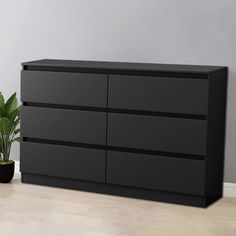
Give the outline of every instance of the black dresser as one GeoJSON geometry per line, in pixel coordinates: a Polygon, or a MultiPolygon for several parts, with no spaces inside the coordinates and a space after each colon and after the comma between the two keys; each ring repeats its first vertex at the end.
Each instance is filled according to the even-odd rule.
{"type": "Polygon", "coordinates": [[[132,197],[205,207],[222,197],[223,167],[224,159],[225,116],[227,77],[227,67],[130,63],[84,61],[46,60],[23,63],[23,68],[21,74],[21,98],[23,105],[21,111],[21,133],[22,137],[21,148],[20,168],[22,175],[22,182],[67,188],[132,197]]]}

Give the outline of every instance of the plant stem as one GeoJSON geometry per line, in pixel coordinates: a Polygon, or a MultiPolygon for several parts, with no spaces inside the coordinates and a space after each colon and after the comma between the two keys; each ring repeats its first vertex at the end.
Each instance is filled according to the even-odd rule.
{"type": "Polygon", "coordinates": [[[4,162],[6,162],[7,161],[6,150],[7,149],[6,138],[4,134],[4,153],[3,151],[4,157],[4,162]]]}
{"type": "Polygon", "coordinates": [[[1,144],[2,150],[3,162],[5,158],[4,157],[4,138],[2,132],[1,135],[1,144]]]}

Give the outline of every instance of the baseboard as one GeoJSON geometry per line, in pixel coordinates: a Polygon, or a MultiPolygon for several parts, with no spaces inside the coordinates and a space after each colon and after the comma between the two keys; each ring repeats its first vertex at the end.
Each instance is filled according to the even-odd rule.
{"type": "Polygon", "coordinates": [[[229,183],[225,182],[224,184],[224,188],[222,189],[224,189],[223,196],[226,197],[232,197],[236,198],[236,183],[229,183]]]}
{"type": "Polygon", "coordinates": [[[15,173],[18,173],[20,168],[20,162],[19,161],[15,161],[15,173]]]}
{"type": "MultiPolygon", "coordinates": [[[[226,197],[232,197],[236,198],[236,183],[229,183],[225,182],[224,184],[223,191],[223,196],[226,197]]],[[[15,161],[15,172],[19,172],[19,165],[20,167],[19,161],[15,161]]]]}

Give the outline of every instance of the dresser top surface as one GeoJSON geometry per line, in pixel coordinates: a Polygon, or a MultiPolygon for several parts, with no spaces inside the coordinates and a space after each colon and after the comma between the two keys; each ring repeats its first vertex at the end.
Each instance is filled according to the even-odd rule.
{"type": "Polygon", "coordinates": [[[154,71],[167,72],[188,73],[201,73],[206,74],[223,69],[228,68],[224,66],[217,66],[195,65],[191,65],[169,64],[160,64],[150,63],[118,62],[96,61],[86,61],[64,60],[47,59],[43,59],[29,62],[22,63],[23,66],[43,67],[52,68],[56,68],[60,67],[67,68],[83,68],[87,69],[108,70],[116,70],[147,71],[154,71]]]}

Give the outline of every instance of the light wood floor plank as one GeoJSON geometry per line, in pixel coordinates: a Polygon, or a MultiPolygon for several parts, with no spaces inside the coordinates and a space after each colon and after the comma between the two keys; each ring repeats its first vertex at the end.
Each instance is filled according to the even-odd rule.
{"type": "Polygon", "coordinates": [[[206,209],[197,208],[157,202],[105,195],[72,190],[62,189],[26,184],[21,184],[19,172],[11,184],[0,184],[0,236],[58,236],[129,236],[236,236],[236,199],[230,198],[225,198],[206,209]]]}

